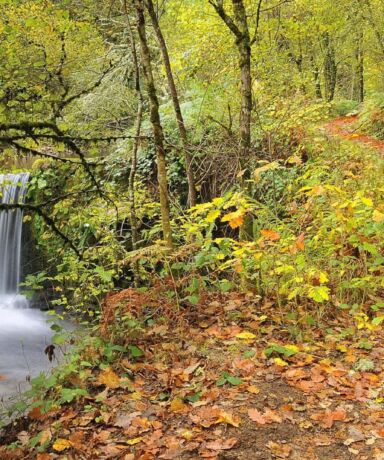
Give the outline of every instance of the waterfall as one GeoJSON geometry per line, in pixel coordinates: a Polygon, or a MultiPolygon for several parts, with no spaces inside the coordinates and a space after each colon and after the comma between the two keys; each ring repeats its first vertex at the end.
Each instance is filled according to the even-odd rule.
{"type": "MultiPolygon", "coordinates": [[[[21,254],[21,243],[23,216],[23,209],[2,210],[0,207],[0,308],[12,308],[26,306],[26,301],[23,297],[18,295],[20,278],[21,254]]],[[[5,204],[20,204],[24,203],[29,175],[28,173],[20,173],[18,174],[8,174],[0,175],[0,203],[5,204]]]]}

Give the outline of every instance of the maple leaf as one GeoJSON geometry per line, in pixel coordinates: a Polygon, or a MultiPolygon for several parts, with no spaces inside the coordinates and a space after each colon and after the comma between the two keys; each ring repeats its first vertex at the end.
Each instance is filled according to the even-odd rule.
{"type": "Polygon", "coordinates": [[[249,408],[247,413],[251,420],[261,425],[265,425],[265,424],[274,422],[278,423],[282,423],[282,418],[274,411],[268,408],[267,408],[263,414],[259,411],[257,409],[251,408],[249,408]]]}

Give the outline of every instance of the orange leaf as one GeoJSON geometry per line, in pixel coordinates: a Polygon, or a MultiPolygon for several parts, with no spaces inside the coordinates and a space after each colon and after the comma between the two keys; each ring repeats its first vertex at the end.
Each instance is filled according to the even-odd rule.
{"type": "Polygon", "coordinates": [[[244,222],[244,217],[246,213],[245,209],[240,208],[236,211],[231,213],[226,214],[222,219],[222,222],[229,222],[230,228],[235,229],[241,226],[244,222]]]}
{"type": "Polygon", "coordinates": [[[314,420],[321,422],[321,426],[325,428],[332,428],[334,422],[337,421],[344,421],[346,418],[347,414],[345,410],[341,408],[339,408],[332,412],[330,411],[325,411],[327,412],[313,414],[311,417],[314,420]]]}
{"type": "Polygon", "coordinates": [[[277,232],[273,230],[268,229],[260,230],[263,237],[267,240],[272,241],[278,241],[280,238],[280,234],[277,232]]]}

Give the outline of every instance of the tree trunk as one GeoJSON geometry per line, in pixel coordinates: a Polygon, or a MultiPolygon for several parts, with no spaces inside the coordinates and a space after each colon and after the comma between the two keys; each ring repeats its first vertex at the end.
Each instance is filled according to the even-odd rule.
{"type": "Polygon", "coordinates": [[[189,149],[187,132],[184,121],[181,109],[177,90],[173,74],[167,46],[161,29],[159,23],[157,15],[154,8],[152,0],[146,0],[147,9],[152,22],[161,51],[167,77],[168,85],[172,100],[175,114],[181,139],[184,147],[188,185],[188,203],[190,207],[196,206],[197,201],[195,180],[192,163],[192,156],[189,149]]]}
{"type": "Polygon", "coordinates": [[[246,161],[251,144],[251,119],[253,98],[252,97],[251,57],[251,40],[248,26],[248,22],[245,8],[243,0],[232,0],[234,14],[234,18],[241,35],[236,40],[236,44],[238,48],[240,57],[239,63],[241,75],[241,102],[240,127],[241,153],[242,160],[246,161]]]}
{"type": "Polygon", "coordinates": [[[144,12],[144,0],[133,0],[136,13],[137,23],[137,28],[140,41],[142,64],[150,106],[150,119],[152,127],[155,145],[156,149],[158,181],[160,197],[161,217],[162,221],[163,237],[168,247],[173,248],[173,243],[170,219],[170,208],[168,190],[166,163],[163,131],[160,119],[158,97],[153,75],[151,58],[147,40],[145,19],[144,12]]]}
{"type": "Polygon", "coordinates": [[[312,68],[313,79],[315,87],[315,92],[316,96],[318,99],[322,99],[322,94],[320,77],[320,73],[319,68],[315,61],[314,57],[311,54],[310,60],[312,68]]]}
{"type": "MultiPolygon", "coordinates": [[[[252,43],[248,26],[248,21],[246,11],[243,0],[232,0],[233,13],[233,18],[226,12],[223,5],[223,1],[219,1],[209,0],[214,9],[235,37],[235,41],[239,54],[240,84],[241,82],[241,104],[239,134],[241,147],[240,158],[240,162],[243,166],[247,158],[251,143],[251,119],[253,99],[252,94],[251,59],[251,51],[252,43]]],[[[259,6],[262,4],[260,0],[259,6]]]]}
{"type": "Polygon", "coordinates": [[[334,99],[336,87],[337,79],[337,67],[335,59],[335,52],[328,33],[326,32],[323,36],[323,41],[325,49],[324,70],[325,99],[329,102],[334,99]]]}
{"type": "Polygon", "coordinates": [[[359,34],[357,47],[355,52],[356,64],[355,76],[354,95],[355,100],[361,103],[364,102],[365,89],[364,74],[364,61],[363,40],[363,36],[362,32],[359,34]]]}

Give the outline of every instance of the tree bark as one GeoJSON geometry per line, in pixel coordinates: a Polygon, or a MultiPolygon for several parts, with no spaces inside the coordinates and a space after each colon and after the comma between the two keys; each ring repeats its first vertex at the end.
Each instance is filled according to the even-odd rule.
{"type": "Polygon", "coordinates": [[[178,94],[174,78],[171,64],[167,47],[152,0],[146,0],[147,9],[152,22],[161,51],[167,77],[168,85],[172,100],[175,114],[181,139],[183,144],[186,164],[186,171],[188,183],[188,204],[191,208],[196,205],[197,201],[195,180],[192,163],[192,156],[189,149],[188,140],[188,136],[180,105],[178,94]]]}
{"type": "Polygon", "coordinates": [[[325,93],[325,97],[328,102],[332,101],[334,99],[336,87],[337,79],[337,67],[335,59],[335,52],[328,33],[327,32],[323,34],[323,42],[325,50],[324,67],[324,77],[325,93]]]}
{"type": "MultiPolygon", "coordinates": [[[[131,165],[129,180],[129,198],[131,207],[130,212],[130,221],[132,236],[132,246],[133,250],[137,250],[139,238],[138,221],[136,211],[136,204],[135,193],[136,183],[137,161],[141,130],[143,115],[143,97],[141,89],[140,76],[140,67],[137,52],[136,43],[128,13],[126,2],[124,2],[124,7],[127,20],[129,43],[131,50],[134,70],[135,88],[137,99],[137,111],[135,125],[135,137],[133,143],[131,165]]],[[[134,265],[135,283],[137,285],[139,274],[139,269],[138,264],[136,261],[134,265]]]]}
{"type": "Polygon", "coordinates": [[[133,0],[133,4],[136,12],[137,28],[140,42],[142,66],[150,105],[150,120],[152,127],[157,159],[157,169],[160,198],[161,215],[162,223],[163,237],[168,247],[173,248],[173,243],[170,218],[170,210],[167,175],[164,141],[164,136],[159,113],[159,105],[156,87],[154,80],[150,52],[147,40],[145,19],[144,12],[144,0],[133,0]]]}
{"type": "Polygon", "coordinates": [[[243,163],[247,158],[251,143],[251,120],[253,99],[252,92],[251,61],[251,55],[252,41],[250,35],[246,11],[243,0],[232,0],[233,12],[233,19],[225,11],[222,0],[216,2],[210,0],[211,5],[214,7],[217,13],[235,37],[235,41],[239,54],[239,61],[241,88],[241,106],[239,131],[241,147],[241,163],[243,163]]]}
{"type": "Polygon", "coordinates": [[[355,52],[356,64],[355,77],[356,81],[355,86],[355,91],[354,98],[360,103],[364,102],[365,91],[364,72],[364,62],[363,39],[363,34],[364,33],[360,32],[358,38],[357,47],[355,52]]]}
{"type": "Polygon", "coordinates": [[[315,61],[314,57],[311,54],[310,60],[312,68],[313,79],[315,87],[315,92],[316,96],[318,99],[322,99],[322,93],[320,77],[320,73],[319,68],[315,61]]]}

